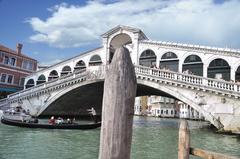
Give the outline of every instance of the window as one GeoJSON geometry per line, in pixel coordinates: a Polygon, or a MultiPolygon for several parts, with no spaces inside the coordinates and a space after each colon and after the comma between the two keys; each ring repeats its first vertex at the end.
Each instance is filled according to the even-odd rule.
{"type": "Polygon", "coordinates": [[[8,64],[9,60],[9,57],[7,56],[5,56],[4,60],[4,64],[8,64]]]}
{"type": "Polygon", "coordinates": [[[21,78],[20,81],[20,86],[23,86],[24,84],[25,78],[21,78]]]}
{"type": "Polygon", "coordinates": [[[1,82],[4,82],[5,83],[7,75],[6,74],[2,74],[1,77],[1,82]]]}
{"type": "Polygon", "coordinates": [[[166,110],[166,114],[168,114],[168,110],[166,110]]]}
{"type": "Polygon", "coordinates": [[[30,70],[33,70],[33,63],[30,61],[23,61],[22,66],[22,68],[30,70]]]}
{"type": "Polygon", "coordinates": [[[7,83],[11,84],[13,81],[13,76],[12,75],[8,75],[7,83]]]}
{"type": "Polygon", "coordinates": [[[16,59],[15,58],[11,58],[10,63],[10,65],[15,66],[16,59]]]}
{"type": "Polygon", "coordinates": [[[0,50],[0,58],[4,57],[4,52],[1,52],[0,50]]]}
{"type": "Polygon", "coordinates": [[[101,57],[98,55],[93,55],[90,59],[89,64],[90,66],[101,65],[102,64],[101,57]]]}

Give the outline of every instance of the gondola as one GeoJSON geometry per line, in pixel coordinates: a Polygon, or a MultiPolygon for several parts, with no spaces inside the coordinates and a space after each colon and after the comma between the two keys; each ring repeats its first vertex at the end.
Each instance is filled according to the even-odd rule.
{"type": "Polygon", "coordinates": [[[1,121],[4,124],[8,125],[21,127],[28,128],[35,128],[52,129],[78,129],[82,130],[93,129],[97,128],[101,126],[101,122],[96,123],[84,124],[79,124],[75,123],[69,124],[68,123],[56,124],[51,125],[51,124],[32,123],[19,121],[15,120],[8,119],[6,118],[2,118],[1,121]]]}

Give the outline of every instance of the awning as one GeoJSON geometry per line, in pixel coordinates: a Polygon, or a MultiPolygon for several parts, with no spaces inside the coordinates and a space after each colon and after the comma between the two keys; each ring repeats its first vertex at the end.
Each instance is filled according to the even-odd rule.
{"type": "Polygon", "coordinates": [[[0,86],[0,92],[4,92],[2,91],[9,92],[17,92],[19,90],[15,88],[1,88],[0,86]]]}

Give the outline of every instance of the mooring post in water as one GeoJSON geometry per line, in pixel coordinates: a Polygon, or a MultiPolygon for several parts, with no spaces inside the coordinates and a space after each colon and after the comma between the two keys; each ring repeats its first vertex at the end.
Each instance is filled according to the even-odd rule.
{"type": "Polygon", "coordinates": [[[104,89],[103,101],[102,116],[102,122],[99,155],[99,159],[129,159],[130,157],[132,136],[132,130],[134,109],[134,105],[136,93],[137,84],[136,83],[136,78],[135,74],[134,67],[131,60],[129,51],[125,47],[121,47],[116,50],[113,59],[105,76],[104,89]]]}
{"type": "Polygon", "coordinates": [[[189,136],[190,134],[187,121],[185,120],[181,120],[180,124],[179,133],[178,150],[178,159],[189,159],[190,143],[190,136],[189,136]]]}

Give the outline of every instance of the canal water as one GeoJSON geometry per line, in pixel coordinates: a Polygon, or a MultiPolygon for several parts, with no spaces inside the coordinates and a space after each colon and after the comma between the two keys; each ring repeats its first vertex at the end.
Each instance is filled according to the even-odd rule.
{"type": "MultiPolygon", "coordinates": [[[[79,130],[58,130],[36,129],[19,128],[0,124],[0,159],[79,159],[97,159],[99,146],[100,132],[100,127],[99,129],[83,131],[79,130]]],[[[147,117],[134,117],[132,149],[131,158],[134,159],[177,159],[178,132],[179,120],[175,119],[166,119],[147,117]]],[[[212,130],[205,128],[200,128],[207,123],[205,123],[194,121],[190,121],[191,145],[192,147],[201,148],[212,151],[233,155],[240,157],[240,139],[235,136],[231,136],[214,133],[212,130]]],[[[190,158],[196,158],[195,156],[190,158]]]]}

